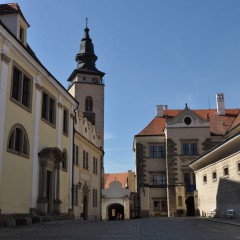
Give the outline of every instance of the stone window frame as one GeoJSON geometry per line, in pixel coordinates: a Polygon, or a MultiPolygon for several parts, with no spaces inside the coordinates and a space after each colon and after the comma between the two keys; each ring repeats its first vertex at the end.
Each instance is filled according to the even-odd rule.
{"type": "Polygon", "coordinates": [[[13,154],[21,156],[27,158],[29,158],[29,154],[30,150],[29,147],[30,146],[28,136],[26,131],[24,127],[20,124],[14,124],[9,133],[8,138],[7,151],[13,154]],[[20,129],[19,150],[18,152],[15,148],[16,146],[16,145],[16,129],[20,129]],[[26,153],[23,152],[24,150],[23,151],[24,145],[24,141],[26,145],[26,153]],[[13,138],[13,143],[10,143],[12,136],[13,138]],[[10,146],[11,145],[13,146],[10,146]]]}
{"type": "Polygon", "coordinates": [[[69,132],[69,117],[70,117],[68,108],[64,107],[63,108],[63,124],[62,129],[63,127],[62,131],[63,129],[63,134],[66,136],[68,136],[69,132]]]}
{"type": "Polygon", "coordinates": [[[198,145],[199,139],[180,139],[181,147],[181,155],[183,156],[195,156],[199,155],[199,143],[198,145]],[[188,154],[186,155],[185,153],[184,155],[183,144],[188,144],[188,154]],[[196,151],[193,155],[193,151],[192,144],[196,144],[196,151]]]}
{"type": "Polygon", "coordinates": [[[31,113],[32,111],[32,104],[33,86],[33,77],[24,70],[24,69],[14,62],[13,64],[12,71],[11,88],[11,92],[10,97],[11,101],[15,103],[24,109],[31,113]],[[16,70],[21,73],[20,85],[18,91],[18,98],[20,99],[16,99],[13,95],[14,87],[14,71],[16,70]],[[24,95],[23,85],[24,77],[25,77],[29,80],[29,84],[30,83],[28,88],[29,96],[26,98],[28,98],[29,106],[27,106],[23,103],[23,93],[24,95]]]}
{"type": "Polygon", "coordinates": [[[149,174],[149,185],[153,187],[155,187],[166,188],[167,184],[167,179],[166,172],[162,171],[158,171],[154,172],[155,171],[150,171],[149,174]],[[159,178],[153,179],[153,176],[159,176],[159,178]],[[156,184],[153,183],[156,181],[156,184]],[[159,183],[158,185],[158,181],[159,179],[159,183]]]}
{"type": "Polygon", "coordinates": [[[215,182],[217,181],[217,171],[215,170],[213,171],[212,172],[212,181],[215,182]],[[215,173],[216,176],[214,176],[215,173]]]}
{"type": "Polygon", "coordinates": [[[153,209],[154,212],[154,202],[159,202],[159,211],[162,212],[166,212],[167,210],[167,198],[159,197],[152,197],[153,209]]]}
{"type": "Polygon", "coordinates": [[[56,128],[56,111],[57,107],[56,102],[57,104],[56,98],[51,94],[44,88],[42,90],[42,95],[41,116],[41,120],[45,122],[54,128],[56,128]],[[45,110],[46,112],[46,119],[43,115],[43,99],[44,93],[47,97],[47,109],[45,110]],[[53,123],[48,119],[50,119],[49,114],[50,116],[50,111],[49,107],[50,103],[50,100],[53,100],[54,104],[53,112],[52,115],[53,113],[52,119],[53,117],[53,123]]]}
{"type": "Polygon", "coordinates": [[[166,145],[163,143],[148,143],[149,147],[149,158],[165,158],[166,156],[166,145]],[[155,151],[154,149],[155,147],[155,151]]]}
{"type": "Polygon", "coordinates": [[[229,166],[227,165],[228,166],[224,166],[223,169],[223,177],[225,178],[229,178],[229,166]]]}
{"type": "Polygon", "coordinates": [[[78,166],[79,166],[79,146],[75,144],[74,145],[74,164],[78,166]]]}
{"type": "Polygon", "coordinates": [[[98,159],[97,158],[93,156],[93,172],[94,174],[98,174],[98,159]]]}
{"type": "Polygon", "coordinates": [[[93,110],[93,98],[91,96],[87,96],[85,99],[85,111],[88,112],[92,112],[93,110]]]}
{"type": "Polygon", "coordinates": [[[207,184],[207,174],[204,174],[203,177],[203,184],[207,184]]]}
{"type": "Polygon", "coordinates": [[[83,169],[89,170],[88,159],[89,161],[89,153],[87,151],[83,150],[83,169]]]}

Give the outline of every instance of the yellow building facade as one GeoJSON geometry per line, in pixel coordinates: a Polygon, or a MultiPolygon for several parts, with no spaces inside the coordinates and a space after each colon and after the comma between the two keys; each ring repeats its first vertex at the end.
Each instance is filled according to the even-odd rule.
{"type": "Polygon", "coordinates": [[[70,214],[74,213],[77,218],[83,213],[81,206],[85,207],[85,217],[100,218],[100,203],[95,201],[100,201],[102,168],[101,161],[103,157],[102,140],[96,132],[95,128],[88,119],[83,117],[83,113],[79,112],[79,102],[53,76],[41,63],[27,43],[27,32],[29,25],[24,17],[18,4],[0,4],[0,11],[0,142],[0,215],[3,222],[10,217],[25,216],[70,214]],[[89,169],[84,169],[82,164],[83,158],[83,150],[89,154],[89,169]],[[79,146],[79,163],[76,165],[76,146],[79,146]],[[88,196],[84,205],[81,195],[84,191],[88,193],[83,196],[88,196]],[[76,188],[83,191],[77,192],[76,188]],[[93,170],[93,160],[94,162],[94,173],[93,170]]]}

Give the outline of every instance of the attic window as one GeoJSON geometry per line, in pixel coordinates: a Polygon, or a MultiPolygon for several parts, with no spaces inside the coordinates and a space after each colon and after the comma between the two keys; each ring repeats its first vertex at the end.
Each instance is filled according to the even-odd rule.
{"type": "Polygon", "coordinates": [[[192,121],[190,117],[186,117],[184,118],[184,122],[186,125],[190,125],[192,121]]]}
{"type": "Polygon", "coordinates": [[[24,29],[21,25],[20,27],[19,38],[20,39],[23,44],[24,42],[24,29]]]}
{"type": "Polygon", "coordinates": [[[3,12],[9,12],[9,9],[4,9],[3,12]]]}

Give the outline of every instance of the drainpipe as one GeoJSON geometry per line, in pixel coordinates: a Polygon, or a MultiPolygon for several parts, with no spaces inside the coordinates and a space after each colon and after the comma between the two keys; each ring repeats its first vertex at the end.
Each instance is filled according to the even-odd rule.
{"type": "Polygon", "coordinates": [[[73,126],[73,137],[72,142],[73,140],[72,156],[72,211],[74,211],[74,167],[75,151],[75,139],[74,141],[75,137],[75,125],[76,117],[77,113],[76,112],[79,106],[79,102],[77,102],[77,106],[74,110],[73,126]]]}
{"type": "Polygon", "coordinates": [[[102,151],[101,161],[101,165],[100,168],[101,166],[100,173],[100,219],[102,222],[102,189],[104,189],[103,181],[104,173],[104,169],[103,158],[105,153],[103,149],[100,147],[100,148],[102,151]]]}

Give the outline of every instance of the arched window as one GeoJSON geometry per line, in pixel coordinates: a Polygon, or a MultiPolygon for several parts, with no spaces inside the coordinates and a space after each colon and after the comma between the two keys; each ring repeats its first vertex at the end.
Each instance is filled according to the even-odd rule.
{"type": "Polygon", "coordinates": [[[88,96],[87,96],[85,100],[85,111],[87,111],[92,112],[93,108],[93,101],[92,97],[88,96]]]}
{"type": "Polygon", "coordinates": [[[10,132],[8,140],[8,151],[15,154],[20,155],[24,157],[29,157],[29,143],[26,131],[25,130],[21,125],[18,124],[13,126],[10,132]]]}
{"type": "Polygon", "coordinates": [[[62,166],[62,170],[67,171],[67,166],[68,160],[67,155],[67,151],[65,148],[63,151],[63,159],[62,166]]]}

